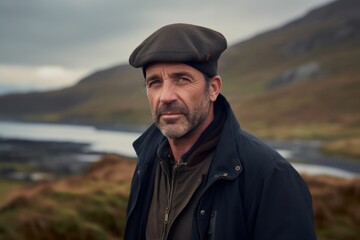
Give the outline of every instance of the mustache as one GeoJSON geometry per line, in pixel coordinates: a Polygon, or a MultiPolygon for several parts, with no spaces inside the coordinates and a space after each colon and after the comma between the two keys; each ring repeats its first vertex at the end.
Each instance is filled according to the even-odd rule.
{"type": "Polygon", "coordinates": [[[177,102],[173,102],[169,103],[163,104],[156,110],[156,116],[158,120],[162,114],[169,113],[178,113],[186,115],[188,112],[188,110],[183,106],[177,102]]]}

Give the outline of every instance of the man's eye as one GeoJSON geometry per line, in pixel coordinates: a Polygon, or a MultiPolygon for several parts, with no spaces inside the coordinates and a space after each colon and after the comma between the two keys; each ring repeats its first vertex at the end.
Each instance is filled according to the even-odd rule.
{"type": "Polygon", "coordinates": [[[150,87],[155,86],[161,83],[160,82],[159,80],[152,80],[147,82],[147,87],[150,87]]]}
{"type": "Polygon", "coordinates": [[[186,82],[191,81],[187,78],[185,77],[181,77],[177,80],[180,82],[186,82]]]}

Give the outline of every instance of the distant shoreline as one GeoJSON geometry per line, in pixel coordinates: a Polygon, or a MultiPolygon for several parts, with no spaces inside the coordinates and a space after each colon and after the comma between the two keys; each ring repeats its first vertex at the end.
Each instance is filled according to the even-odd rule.
{"type": "MultiPolygon", "coordinates": [[[[131,144],[141,133],[139,129],[124,127],[124,125],[111,126],[107,125],[91,125],[63,123],[58,122],[16,121],[4,120],[0,122],[11,124],[6,124],[4,130],[10,130],[8,139],[0,135],[0,162],[6,160],[6,157],[12,156],[14,161],[17,157],[26,159],[31,157],[35,154],[37,159],[41,159],[45,169],[49,169],[56,172],[59,165],[66,172],[74,172],[74,165],[84,165],[84,162],[95,162],[94,156],[100,157],[101,155],[109,153],[116,154],[120,156],[129,156],[135,158],[135,154],[131,144]],[[90,139],[103,139],[104,135],[128,136],[128,134],[133,135],[131,139],[126,138],[125,142],[121,139],[116,138],[106,143],[111,145],[109,149],[103,142],[100,148],[96,148],[93,144],[85,144],[91,142],[90,139]],[[60,125],[54,129],[62,129],[57,132],[53,132],[52,127],[47,130],[42,131],[40,126],[36,126],[36,124],[49,124],[60,125]],[[12,133],[18,129],[24,129],[27,133],[27,138],[21,138],[21,134],[16,137],[12,133]],[[83,136],[80,141],[73,141],[73,138],[68,139],[62,135],[63,131],[74,136],[83,136]],[[19,126],[28,124],[35,124],[33,128],[38,130],[29,133],[25,129],[19,126]],[[77,131],[77,127],[84,127],[88,129],[83,135],[83,131],[77,131]],[[55,138],[47,138],[49,132],[55,133],[55,138]],[[17,149],[10,154],[5,148],[9,147],[13,149],[17,149]],[[131,148],[131,155],[126,155],[126,152],[131,148]],[[51,167],[49,162],[53,163],[55,167],[51,167]],[[93,131],[90,129],[97,129],[102,131],[93,131]],[[21,145],[21,150],[16,148],[21,145]],[[74,129],[69,126],[74,126],[74,129]],[[41,133],[41,136],[36,135],[41,133]],[[37,139],[33,136],[39,137],[37,139]],[[70,162],[74,163],[69,165],[70,162]]],[[[284,157],[292,163],[297,164],[307,164],[311,168],[324,167],[323,172],[332,172],[328,167],[348,172],[352,174],[360,175],[360,162],[358,161],[332,155],[327,155],[320,152],[321,141],[315,140],[289,140],[279,141],[263,139],[263,140],[282,155],[285,153],[284,157]]],[[[34,161],[39,163],[39,160],[34,161]]]]}
{"type": "Polygon", "coordinates": [[[79,174],[84,172],[88,168],[90,164],[101,158],[105,153],[99,152],[88,151],[88,144],[82,143],[50,141],[12,139],[0,138],[0,179],[35,181],[42,180],[48,180],[56,178],[79,174]],[[43,175],[45,179],[34,179],[34,175],[43,175]]]}
{"type": "Polygon", "coordinates": [[[48,121],[32,120],[16,119],[0,118],[0,122],[8,122],[23,123],[44,124],[57,124],[73,126],[82,126],[93,127],[100,130],[118,131],[123,132],[132,132],[136,133],[143,132],[150,126],[146,125],[126,124],[122,123],[88,123],[84,122],[66,121],[48,121]]]}

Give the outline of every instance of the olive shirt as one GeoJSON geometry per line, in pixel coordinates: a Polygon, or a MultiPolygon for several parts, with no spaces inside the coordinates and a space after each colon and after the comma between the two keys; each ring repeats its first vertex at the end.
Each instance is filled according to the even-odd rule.
{"type": "Polygon", "coordinates": [[[193,215],[205,184],[207,175],[217,142],[224,123],[225,116],[219,109],[215,109],[215,118],[213,121],[203,133],[198,140],[188,152],[184,154],[177,164],[172,157],[170,146],[167,139],[164,137],[160,144],[157,154],[157,168],[155,178],[153,194],[146,226],[146,239],[191,239],[191,232],[193,215]]]}

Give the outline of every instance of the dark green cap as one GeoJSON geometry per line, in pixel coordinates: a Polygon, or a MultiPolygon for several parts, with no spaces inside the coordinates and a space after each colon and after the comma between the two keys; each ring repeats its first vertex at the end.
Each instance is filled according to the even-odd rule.
{"type": "Polygon", "coordinates": [[[132,53],[129,59],[129,64],[136,68],[142,67],[144,72],[148,65],[154,63],[165,63],[169,62],[178,63],[185,63],[197,69],[211,78],[217,74],[218,59],[223,51],[227,48],[227,44],[226,40],[222,34],[211,29],[195,25],[178,23],[164,26],[156,31],[143,41],[132,53]]]}

